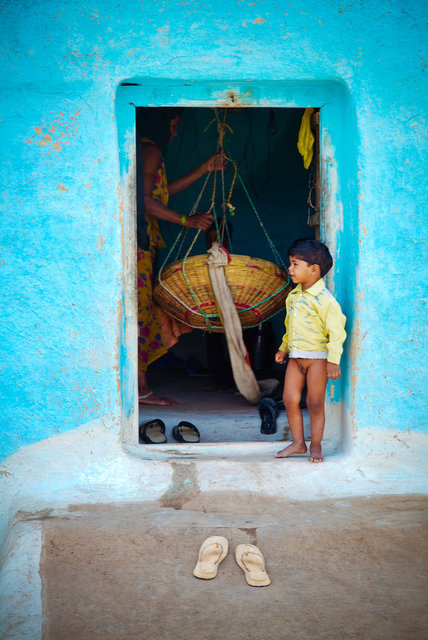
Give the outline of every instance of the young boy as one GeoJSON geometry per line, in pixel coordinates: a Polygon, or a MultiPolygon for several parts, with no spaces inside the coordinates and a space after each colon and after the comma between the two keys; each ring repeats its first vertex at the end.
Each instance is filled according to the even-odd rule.
{"type": "Polygon", "coordinates": [[[299,406],[303,389],[306,382],[307,390],[307,405],[310,417],[311,430],[310,461],[317,463],[325,461],[321,449],[325,418],[324,410],[325,392],[328,378],[335,380],[341,376],[339,364],[346,333],[344,329],[346,318],[342,313],[339,304],[325,286],[323,277],[330,269],[333,262],[328,248],[316,239],[299,239],[294,242],[288,251],[290,261],[289,274],[293,283],[298,284],[287,297],[286,304],[285,334],[281,345],[275,356],[276,363],[283,364],[288,353],[289,359],[285,376],[283,398],[293,443],[275,454],[279,458],[287,457],[293,454],[306,452],[307,448],[304,440],[303,417],[299,406]]]}

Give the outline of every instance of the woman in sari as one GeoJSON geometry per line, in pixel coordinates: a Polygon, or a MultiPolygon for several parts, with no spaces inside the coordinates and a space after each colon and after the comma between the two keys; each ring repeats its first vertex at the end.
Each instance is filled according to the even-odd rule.
{"type": "Polygon", "coordinates": [[[213,222],[213,216],[208,213],[198,213],[190,217],[181,214],[168,207],[169,197],[185,189],[208,172],[225,168],[227,161],[222,153],[213,154],[199,166],[188,174],[169,183],[167,181],[163,156],[170,141],[177,136],[182,109],[165,107],[158,108],[137,108],[137,134],[140,139],[142,148],[144,179],[144,198],[146,229],[148,249],[138,248],[137,264],[138,278],[138,322],[139,326],[138,349],[138,369],[139,403],[153,405],[171,405],[176,404],[174,400],[161,396],[150,389],[147,382],[147,367],[167,352],[162,326],[160,309],[153,300],[153,266],[157,251],[165,245],[160,233],[158,220],[163,220],[187,227],[206,231],[213,222]]]}

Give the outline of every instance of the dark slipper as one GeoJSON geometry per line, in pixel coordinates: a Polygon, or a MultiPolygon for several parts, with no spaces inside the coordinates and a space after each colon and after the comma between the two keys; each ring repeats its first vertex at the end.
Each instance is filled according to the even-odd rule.
{"type": "Polygon", "coordinates": [[[159,419],[152,419],[141,423],[139,426],[139,444],[161,444],[167,442],[167,439],[165,435],[165,425],[163,421],[159,419]]]}
{"type": "Polygon", "coordinates": [[[278,407],[276,402],[272,398],[266,397],[261,400],[259,407],[259,414],[262,420],[261,426],[260,430],[262,434],[272,434],[276,433],[277,429],[276,420],[279,413],[278,407]]]}
{"type": "Polygon", "coordinates": [[[186,443],[196,443],[200,441],[200,434],[196,426],[189,422],[185,421],[181,421],[178,425],[174,427],[172,431],[172,435],[177,442],[186,443]]]}

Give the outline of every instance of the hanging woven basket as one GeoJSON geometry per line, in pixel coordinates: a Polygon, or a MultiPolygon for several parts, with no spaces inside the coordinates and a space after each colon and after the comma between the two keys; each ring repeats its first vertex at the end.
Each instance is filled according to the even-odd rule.
{"type": "MultiPolygon", "coordinates": [[[[191,327],[222,333],[223,329],[211,284],[207,262],[208,254],[190,257],[171,263],[161,271],[154,290],[154,299],[171,316],[191,327]]],[[[231,262],[225,267],[226,280],[231,292],[243,328],[254,327],[285,308],[285,299],[292,287],[286,270],[268,261],[243,255],[231,255],[231,262]]]]}

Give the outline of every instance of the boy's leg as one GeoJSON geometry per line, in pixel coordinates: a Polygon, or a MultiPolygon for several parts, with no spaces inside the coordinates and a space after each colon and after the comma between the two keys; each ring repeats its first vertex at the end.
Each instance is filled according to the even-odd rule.
{"type": "Polygon", "coordinates": [[[307,388],[307,397],[306,402],[310,417],[311,430],[310,461],[318,463],[324,461],[321,449],[321,443],[324,431],[325,419],[325,394],[327,382],[327,377],[326,360],[312,360],[307,370],[306,380],[307,388]]]}
{"type": "Polygon", "coordinates": [[[305,453],[307,449],[304,439],[303,420],[302,413],[299,406],[301,398],[302,391],[304,387],[306,378],[304,371],[299,365],[296,359],[291,358],[288,362],[284,383],[284,391],[283,398],[289,425],[293,440],[292,444],[281,450],[276,453],[274,457],[285,457],[297,453],[305,453]]]}

